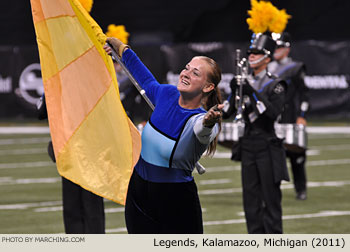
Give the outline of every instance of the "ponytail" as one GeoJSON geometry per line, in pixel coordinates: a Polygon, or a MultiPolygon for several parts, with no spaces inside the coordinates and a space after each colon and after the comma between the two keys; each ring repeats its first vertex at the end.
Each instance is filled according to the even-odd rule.
{"type": "MultiPolygon", "coordinates": [[[[207,111],[212,107],[218,104],[221,104],[222,102],[221,94],[218,85],[221,80],[221,70],[217,63],[212,59],[208,57],[204,56],[197,56],[197,57],[202,59],[206,61],[211,68],[212,71],[208,73],[208,82],[214,84],[215,88],[207,94],[204,98],[204,102],[203,106],[207,111]]],[[[206,154],[211,156],[215,154],[216,149],[218,136],[217,135],[213,141],[209,143],[206,154]]],[[[219,134],[221,130],[221,118],[218,123],[219,125],[219,134]]]]}
{"type": "MultiPolygon", "coordinates": [[[[209,94],[204,105],[204,107],[207,111],[208,110],[212,107],[218,104],[221,104],[222,102],[221,94],[219,88],[216,86],[209,94]]],[[[218,138],[218,134],[213,141],[209,143],[209,145],[205,154],[211,156],[215,154],[218,138]]],[[[218,120],[219,128],[219,134],[221,130],[221,127],[222,119],[220,118],[219,122],[218,120]]]]}

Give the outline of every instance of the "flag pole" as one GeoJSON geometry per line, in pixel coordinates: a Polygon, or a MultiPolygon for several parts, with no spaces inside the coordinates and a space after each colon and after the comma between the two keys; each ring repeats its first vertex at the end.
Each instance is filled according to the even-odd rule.
{"type": "Polygon", "coordinates": [[[108,46],[112,49],[112,59],[114,59],[122,68],[132,83],[136,88],[140,94],[145,100],[152,110],[152,111],[154,110],[154,106],[153,104],[147,96],[145,91],[138,83],[133,76],[126,67],[124,63],[122,62],[120,58],[117,54],[112,46],[112,45],[107,42],[108,46]]]}
{"type": "MultiPolygon", "coordinates": [[[[138,91],[140,94],[145,100],[152,110],[154,110],[154,106],[153,104],[147,96],[145,91],[139,84],[127,68],[118,55],[114,49],[112,45],[107,42],[107,44],[111,49],[112,58],[120,65],[132,83],[138,91]]],[[[198,161],[195,165],[196,168],[198,173],[200,174],[204,174],[206,170],[205,169],[198,161]]]]}

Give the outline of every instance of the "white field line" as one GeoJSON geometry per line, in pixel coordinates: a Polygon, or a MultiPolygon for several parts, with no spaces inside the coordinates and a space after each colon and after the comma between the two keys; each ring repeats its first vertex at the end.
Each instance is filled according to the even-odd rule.
{"type": "Polygon", "coordinates": [[[231,171],[240,171],[241,167],[240,165],[235,165],[231,166],[226,166],[210,167],[206,167],[206,173],[224,172],[231,171]]]}
{"type": "MultiPolygon", "coordinates": [[[[46,148],[29,148],[27,149],[16,149],[4,150],[0,150],[0,156],[3,155],[21,155],[38,154],[47,153],[47,152],[46,148]]],[[[350,150],[350,145],[346,144],[342,144],[344,145],[336,145],[316,146],[310,146],[308,151],[307,149],[307,155],[310,156],[318,155],[320,154],[320,150],[350,150]]],[[[229,159],[231,157],[231,153],[229,152],[216,152],[216,153],[213,158],[225,158],[229,159]]]]}
{"type": "Polygon", "coordinates": [[[308,148],[312,150],[350,150],[350,144],[342,144],[338,145],[330,145],[314,146],[309,146],[308,148]]]}
{"type": "MultiPolygon", "coordinates": [[[[316,218],[324,217],[341,216],[345,216],[350,215],[350,211],[333,211],[329,210],[331,211],[323,211],[316,213],[305,214],[295,215],[287,215],[282,217],[284,221],[285,220],[303,219],[316,218]]],[[[245,219],[230,219],[232,220],[213,221],[209,221],[203,222],[204,226],[219,225],[232,224],[236,224],[245,223],[245,219]]]]}
{"type": "Polygon", "coordinates": [[[201,190],[197,193],[200,195],[210,195],[227,194],[243,192],[241,188],[228,188],[226,189],[215,189],[205,190],[201,190]]]}
{"type": "MultiPolygon", "coordinates": [[[[34,212],[50,212],[59,211],[63,211],[63,207],[62,205],[60,206],[52,207],[48,207],[38,208],[34,209],[34,212]]],[[[105,208],[104,211],[106,213],[124,213],[125,208],[124,207],[120,207],[118,208],[105,208]]],[[[202,208],[202,211],[203,213],[206,212],[206,208],[202,208]]]]}
{"type": "MultiPolygon", "coordinates": [[[[62,206],[50,207],[46,207],[38,208],[34,209],[34,212],[50,212],[59,211],[63,211],[63,206],[61,205],[62,206]]],[[[124,208],[122,207],[120,208],[107,208],[103,211],[106,213],[119,213],[124,212],[124,208]]]]}
{"type": "MultiPolygon", "coordinates": [[[[0,205],[0,210],[17,209],[25,209],[35,207],[47,207],[45,208],[39,208],[34,211],[39,212],[58,211],[62,208],[53,207],[48,208],[47,206],[54,206],[62,204],[60,201],[54,201],[52,202],[26,203],[20,204],[4,205],[0,205]]],[[[307,183],[308,188],[319,187],[339,187],[343,186],[350,185],[350,181],[335,181],[313,182],[311,181],[307,183]]],[[[242,188],[228,188],[226,189],[200,190],[198,193],[201,195],[212,195],[221,194],[238,193],[242,193],[242,188]]],[[[293,189],[294,187],[292,183],[286,183],[281,185],[281,190],[289,189],[293,189]]],[[[109,210],[106,209],[106,213],[111,213],[122,212],[124,208],[112,208],[109,210]]],[[[0,183],[3,183],[7,181],[8,177],[1,177],[0,183]]],[[[53,178],[53,180],[57,180],[57,183],[61,178],[53,178]]],[[[47,183],[53,183],[48,181],[47,181],[47,183]]],[[[22,181],[26,183],[28,182],[22,181]]]]}
{"type": "Polygon", "coordinates": [[[59,177],[45,178],[32,178],[30,179],[28,178],[14,179],[10,177],[3,177],[1,178],[0,179],[0,185],[9,185],[28,184],[37,184],[52,183],[56,183],[61,181],[61,178],[59,177]]]}
{"type": "Polygon", "coordinates": [[[334,127],[320,127],[315,126],[313,127],[307,127],[306,129],[307,133],[314,134],[350,134],[350,127],[344,127],[340,126],[334,127]]]}
{"type": "Polygon", "coordinates": [[[122,228],[107,229],[106,228],[106,233],[116,233],[127,232],[127,231],[126,227],[120,227],[122,228]]]}
{"type": "MultiPolygon", "coordinates": [[[[24,178],[20,179],[14,179],[10,177],[0,177],[0,185],[8,185],[27,184],[32,184],[51,183],[56,183],[61,181],[61,177],[41,178],[34,178],[28,179],[24,178]]],[[[215,179],[211,180],[201,180],[198,182],[201,186],[202,185],[225,184],[230,183],[233,181],[230,179],[215,179]]]]}
{"type": "MultiPolygon", "coordinates": [[[[308,151],[307,149],[307,156],[315,156],[320,155],[320,151],[328,150],[332,151],[343,150],[350,150],[350,145],[346,144],[342,145],[335,145],[317,146],[310,146],[308,151]]],[[[231,157],[231,152],[216,152],[213,157],[213,158],[217,158],[230,159],[231,157]]]]}
{"type": "MultiPolygon", "coordinates": [[[[58,182],[61,178],[46,178],[22,179],[18,179],[14,180],[9,177],[0,178],[0,185],[11,184],[22,184],[45,183],[54,183],[58,182]]],[[[40,162],[14,163],[0,164],[0,169],[13,168],[41,167],[50,166],[54,166],[55,164],[51,162],[46,162],[42,161],[40,162]]],[[[323,160],[307,161],[307,167],[318,166],[344,165],[349,164],[350,166],[350,159],[337,159],[333,160],[323,160]]],[[[210,167],[206,167],[206,173],[222,172],[231,171],[240,171],[240,165],[236,165],[232,166],[210,167]]],[[[198,182],[202,185],[213,184],[222,184],[232,182],[228,179],[220,179],[216,181],[218,182],[207,180],[201,180],[198,182]]]]}
{"type": "MultiPolygon", "coordinates": [[[[57,211],[62,210],[61,201],[47,201],[49,202],[26,203],[20,204],[16,204],[0,205],[0,210],[7,210],[24,209],[33,208],[37,207],[36,212],[57,211]]],[[[308,182],[308,188],[315,187],[338,187],[350,184],[350,181],[327,181],[323,182],[308,182]]],[[[230,189],[212,190],[204,190],[198,192],[202,195],[215,194],[221,194],[239,192],[243,190],[240,188],[228,188],[230,189]]],[[[112,213],[123,212],[125,208],[110,208],[110,210],[106,208],[106,213],[112,213]]],[[[281,186],[282,189],[292,189],[293,185],[290,183],[281,186]]]]}
{"type": "Polygon", "coordinates": [[[44,143],[48,143],[51,139],[52,138],[48,137],[44,136],[46,137],[28,138],[14,138],[4,139],[0,139],[0,145],[8,145],[25,144],[33,144],[44,143]]]}
{"type": "MultiPolygon", "coordinates": [[[[230,159],[231,157],[231,152],[216,152],[213,157],[213,158],[224,159],[230,159]]],[[[315,149],[310,149],[308,150],[307,151],[307,156],[316,156],[320,154],[320,151],[316,149],[314,150],[315,149]]],[[[347,147],[346,149],[348,149],[347,147]]]]}
{"type": "Polygon", "coordinates": [[[233,181],[230,179],[213,179],[209,180],[200,180],[199,183],[201,185],[206,185],[221,184],[225,184],[230,183],[233,181]]]}
{"type": "MultiPolygon", "coordinates": [[[[30,203],[16,204],[12,204],[0,205],[0,210],[23,210],[31,208],[35,208],[33,212],[44,212],[61,211],[63,210],[62,203],[62,201],[54,201],[50,202],[42,202],[30,203]]],[[[124,212],[124,207],[120,207],[118,208],[107,208],[105,209],[105,213],[115,213],[124,212]]]]}
{"type": "MultiPolygon", "coordinates": [[[[63,211],[63,206],[61,205],[62,206],[50,207],[46,207],[38,208],[34,209],[34,212],[48,212],[63,211]]],[[[105,209],[105,213],[109,213],[124,212],[124,208],[108,208],[110,209],[105,209]]]]}
{"type": "MultiPolygon", "coordinates": [[[[48,202],[19,204],[5,205],[0,205],[0,210],[17,209],[26,209],[32,207],[40,207],[55,206],[61,204],[60,200],[55,202],[48,202]]],[[[311,181],[306,183],[308,188],[321,187],[339,187],[343,186],[350,185],[350,181],[334,181],[314,182],[311,181]]],[[[199,192],[199,195],[212,195],[223,194],[240,193],[242,192],[242,188],[228,188],[226,189],[201,190],[199,192]]],[[[292,189],[294,188],[293,184],[289,183],[288,183],[280,185],[282,190],[288,189],[292,189]]],[[[122,211],[123,208],[116,208],[120,210],[110,210],[111,212],[115,212],[122,211]]],[[[39,210],[42,211],[50,211],[50,208],[46,208],[43,210],[39,210]]],[[[56,209],[54,209],[54,211],[59,211],[56,209]]]]}
{"type": "Polygon", "coordinates": [[[29,148],[27,149],[14,149],[4,150],[0,150],[0,156],[11,155],[27,155],[38,154],[47,153],[47,150],[44,148],[29,148]]]}
{"type": "MultiPolygon", "coordinates": [[[[350,159],[335,159],[333,160],[323,160],[307,161],[306,164],[307,167],[318,166],[338,165],[350,164],[350,159]]],[[[235,171],[239,171],[241,170],[241,166],[239,165],[233,165],[231,166],[226,166],[210,167],[206,167],[206,173],[224,172],[235,171]]]]}
{"type": "MultiPolygon", "coordinates": [[[[219,152],[217,150],[212,158],[216,158],[220,159],[221,158],[226,159],[230,159],[232,154],[230,153],[232,152],[219,152]]],[[[204,158],[206,158],[205,156],[204,158]]]]}
{"type": "Polygon", "coordinates": [[[49,127],[42,127],[44,126],[38,127],[28,126],[25,126],[21,127],[0,127],[0,134],[39,134],[50,133],[49,127]]]}
{"type": "MultiPolygon", "coordinates": [[[[312,181],[307,182],[307,188],[322,187],[339,187],[343,186],[350,185],[350,181],[332,181],[316,182],[310,182],[312,181]]],[[[198,191],[199,195],[212,195],[223,194],[240,193],[242,192],[242,188],[228,188],[226,189],[216,189],[206,190],[202,190],[198,191]]],[[[281,188],[282,190],[289,189],[294,189],[294,185],[291,183],[281,184],[281,188]]]]}
{"type": "Polygon", "coordinates": [[[125,208],[124,207],[121,207],[117,208],[109,208],[105,209],[105,213],[119,213],[124,212],[125,208]]]}
{"type": "Polygon", "coordinates": [[[309,156],[315,156],[320,155],[320,151],[318,150],[314,150],[310,149],[306,151],[306,155],[309,156]]]}
{"type": "Polygon", "coordinates": [[[30,162],[12,163],[6,163],[0,164],[0,169],[19,168],[29,168],[29,167],[33,168],[37,167],[56,166],[54,165],[56,164],[51,161],[39,161],[37,162],[30,162]]]}
{"type": "MultiPolygon", "coordinates": [[[[55,201],[51,202],[27,203],[22,204],[0,205],[0,210],[19,209],[26,209],[32,207],[41,207],[34,210],[36,212],[62,211],[62,206],[55,206],[61,204],[61,201],[55,201]],[[50,207],[41,208],[44,206],[54,206],[50,207]]],[[[339,216],[350,215],[350,211],[321,211],[323,212],[309,214],[291,215],[283,216],[283,220],[301,219],[312,218],[324,217],[339,216]]],[[[331,186],[338,186],[349,185],[350,181],[327,181],[325,182],[308,182],[308,187],[331,186]]],[[[212,221],[208,221],[204,222],[204,226],[216,225],[233,224],[245,223],[245,219],[231,219],[233,220],[212,221]]],[[[111,233],[126,232],[126,227],[110,229],[105,230],[107,233],[111,233]]],[[[125,208],[112,208],[108,209],[104,209],[106,213],[110,213],[123,212],[125,208]]],[[[288,189],[293,188],[293,184],[285,184],[287,185],[282,185],[282,189],[288,189]]],[[[238,192],[240,188],[231,188],[231,192],[235,191],[238,192]]],[[[205,190],[208,191],[215,191],[213,190],[205,190]]]]}
{"type": "Polygon", "coordinates": [[[318,139],[316,140],[325,139],[346,139],[350,138],[350,134],[309,134],[308,137],[308,139],[318,139]]]}
{"type": "Polygon", "coordinates": [[[9,210],[22,209],[26,209],[30,208],[39,207],[56,206],[62,204],[62,202],[60,201],[50,201],[48,202],[38,202],[28,203],[12,204],[0,205],[0,210],[9,210]]]}
{"type": "MultiPolygon", "coordinates": [[[[289,220],[304,219],[315,218],[328,217],[341,216],[345,216],[350,215],[350,211],[334,211],[330,210],[328,211],[321,211],[317,213],[302,214],[296,215],[290,215],[282,216],[283,220],[289,220]]],[[[224,220],[212,221],[207,221],[203,222],[203,225],[206,226],[221,225],[240,224],[244,223],[247,221],[243,218],[239,219],[224,220]]],[[[128,230],[124,227],[120,227],[122,228],[108,229],[107,228],[106,233],[116,233],[125,232],[128,230]]]]}
{"type": "Polygon", "coordinates": [[[38,208],[34,209],[34,212],[48,212],[59,211],[63,211],[63,206],[53,206],[55,207],[50,207],[38,208]]]}
{"type": "Polygon", "coordinates": [[[350,159],[336,159],[332,160],[321,160],[307,161],[306,164],[307,168],[309,166],[321,166],[336,165],[340,165],[349,164],[350,166],[350,159]]]}

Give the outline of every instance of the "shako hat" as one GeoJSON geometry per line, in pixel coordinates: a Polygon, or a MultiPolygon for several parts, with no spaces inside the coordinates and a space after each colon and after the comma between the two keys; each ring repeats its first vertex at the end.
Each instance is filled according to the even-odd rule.
{"type": "Polygon", "coordinates": [[[273,54],[276,47],[276,43],[271,37],[269,34],[261,34],[263,33],[255,34],[255,32],[252,36],[251,43],[247,51],[248,54],[254,53],[257,54],[264,54],[270,57],[272,57],[273,54]]]}

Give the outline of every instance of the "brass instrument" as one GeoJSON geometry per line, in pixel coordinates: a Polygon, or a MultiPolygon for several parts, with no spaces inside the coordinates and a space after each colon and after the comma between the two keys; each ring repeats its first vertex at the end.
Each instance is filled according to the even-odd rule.
{"type": "Polygon", "coordinates": [[[231,148],[234,142],[238,142],[240,137],[242,137],[244,134],[245,125],[243,117],[244,104],[243,101],[243,86],[246,81],[248,74],[248,63],[245,57],[241,59],[241,53],[240,49],[237,49],[236,52],[235,64],[236,68],[236,73],[235,77],[237,86],[235,93],[235,106],[237,111],[233,122],[229,123],[223,123],[221,132],[218,139],[218,143],[226,147],[231,148]]]}

